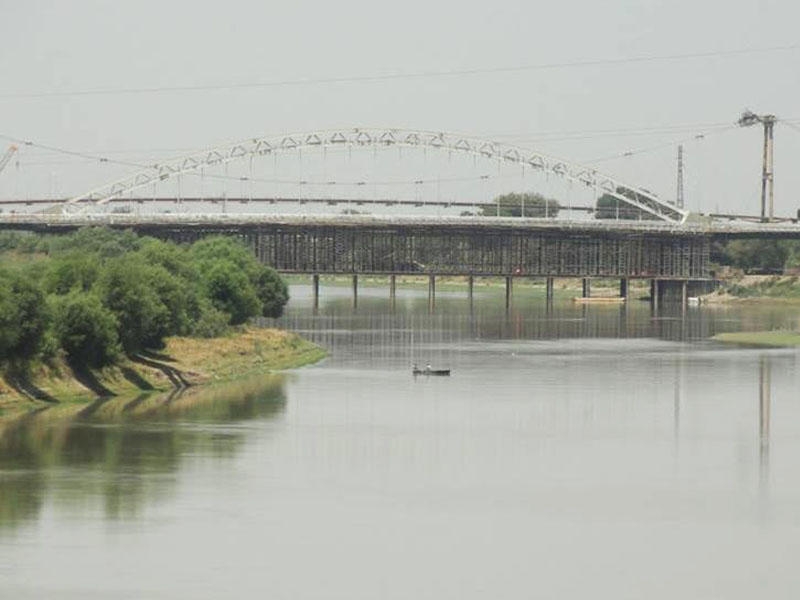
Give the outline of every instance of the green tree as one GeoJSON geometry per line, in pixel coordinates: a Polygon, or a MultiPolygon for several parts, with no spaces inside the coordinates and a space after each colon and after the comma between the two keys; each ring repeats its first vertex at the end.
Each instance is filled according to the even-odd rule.
{"type": "Polygon", "coordinates": [[[255,288],[245,272],[228,260],[219,260],[212,263],[204,274],[204,286],[207,296],[211,301],[215,308],[230,315],[230,323],[234,325],[243,323],[252,317],[259,315],[262,309],[262,305],[257,295],[255,288]]]}
{"type": "Polygon", "coordinates": [[[733,240],[728,243],[725,249],[725,256],[729,265],[749,271],[770,272],[778,272],[783,269],[790,255],[790,247],[780,241],[768,239],[756,239],[752,240],[733,240]]]}
{"type": "Polygon", "coordinates": [[[96,255],[76,252],[71,252],[63,256],[54,257],[47,265],[44,276],[44,288],[46,292],[56,294],[66,294],[75,289],[83,291],[89,291],[97,279],[101,269],[101,264],[99,259],[96,255]]]}
{"type": "Polygon", "coordinates": [[[54,332],[61,347],[65,352],[70,363],[82,367],[100,367],[113,363],[119,352],[119,339],[117,331],[118,323],[113,313],[103,305],[97,295],[76,290],[66,295],[53,298],[54,332]]]}
{"type": "Polygon", "coordinates": [[[282,315],[283,309],[289,298],[288,287],[285,282],[274,269],[264,266],[260,266],[258,277],[256,284],[256,292],[258,297],[262,304],[262,315],[266,317],[277,318],[282,315]]]}
{"type": "Polygon", "coordinates": [[[193,244],[190,251],[200,277],[206,295],[217,309],[228,313],[231,318],[231,324],[239,324],[254,316],[261,315],[272,317],[279,317],[288,299],[288,289],[285,283],[274,270],[259,263],[250,249],[237,240],[229,237],[216,236],[203,239],[193,244]]]}
{"type": "Polygon", "coordinates": [[[524,192],[526,193],[509,193],[496,197],[492,204],[483,205],[480,213],[484,216],[519,217],[557,217],[561,207],[557,200],[548,198],[536,193],[524,192]]]}
{"type": "Polygon", "coordinates": [[[50,319],[44,296],[35,279],[29,276],[24,270],[0,273],[0,308],[3,308],[3,314],[0,318],[0,326],[5,330],[1,337],[0,348],[4,360],[14,362],[25,362],[34,357],[39,351],[44,340],[44,335],[49,325],[50,319]]]}
{"type": "Polygon", "coordinates": [[[202,298],[198,317],[193,324],[192,335],[196,337],[205,338],[210,338],[222,336],[228,329],[230,324],[230,315],[218,309],[206,298],[202,298]]]}
{"type": "Polygon", "coordinates": [[[67,236],[57,236],[40,239],[40,246],[51,254],[62,254],[71,250],[83,253],[95,254],[103,259],[122,256],[139,249],[142,239],[132,231],[119,231],[104,227],[85,227],[67,236]]]}
{"type": "Polygon", "coordinates": [[[165,269],[147,264],[140,256],[133,255],[109,260],[98,282],[99,293],[104,305],[112,311],[118,322],[118,335],[124,350],[129,353],[134,353],[143,349],[163,347],[163,339],[172,332],[174,318],[169,307],[163,302],[160,294],[164,293],[161,287],[169,276],[165,269]]]}
{"type": "Polygon", "coordinates": [[[16,305],[10,282],[7,273],[0,272],[0,362],[7,362],[12,355],[12,350],[16,345],[20,335],[19,322],[16,305]]]}

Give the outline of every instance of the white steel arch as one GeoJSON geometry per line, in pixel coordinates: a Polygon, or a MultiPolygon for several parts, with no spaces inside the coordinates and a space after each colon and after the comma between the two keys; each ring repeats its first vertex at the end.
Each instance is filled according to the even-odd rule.
{"type": "Polygon", "coordinates": [[[449,133],[400,129],[355,128],[347,130],[331,130],[255,138],[222,146],[153,165],[116,181],[104,185],[67,201],[67,205],[85,204],[102,205],[113,199],[142,188],[159,183],[185,173],[193,173],[203,168],[221,165],[255,156],[267,156],[309,147],[388,147],[392,146],[426,148],[469,154],[485,158],[518,164],[531,169],[554,174],[569,180],[584,184],[665,221],[679,223],[686,219],[688,212],[660,199],[650,191],[627,184],[612,176],[601,173],[592,168],[507,144],[449,133]]]}

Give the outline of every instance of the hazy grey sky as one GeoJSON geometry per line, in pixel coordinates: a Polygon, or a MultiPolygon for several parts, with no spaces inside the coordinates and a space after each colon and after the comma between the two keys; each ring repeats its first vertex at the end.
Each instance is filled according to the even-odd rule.
{"type": "MultiPolygon", "coordinates": [[[[225,140],[319,128],[363,126],[410,127],[498,137],[576,161],[588,161],[664,144],[660,150],[595,163],[602,169],[672,198],[675,186],[675,143],[704,131],[717,132],[686,144],[686,189],[690,209],[758,210],[761,128],[722,131],[718,125],[735,122],[744,106],[795,122],[776,127],[776,212],[793,213],[800,203],[800,48],[795,50],[429,78],[158,93],[19,97],[13,95],[42,92],[260,82],[526,65],[765,48],[799,44],[800,3],[793,0],[751,2],[714,0],[633,1],[629,0],[539,2],[510,0],[503,2],[369,1],[308,2],[202,1],[1,0],[0,132],[58,146],[99,153],[136,149],[138,158],[156,150],[203,147],[225,140]],[[648,133],[640,130],[669,127],[676,131],[648,133]]],[[[57,173],[60,192],[77,193],[120,172],[109,167],[73,168],[56,162],[42,169],[57,173]]],[[[7,198],[12,174],[0,174],[0,192],[7,198]]],[[[32,152],[30,161],[46,156],[32,152]]]]}

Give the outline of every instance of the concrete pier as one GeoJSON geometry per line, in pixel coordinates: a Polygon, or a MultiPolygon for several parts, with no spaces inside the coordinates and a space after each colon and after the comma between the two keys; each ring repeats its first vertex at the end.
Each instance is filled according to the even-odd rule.
{"type": "Polygon", "coordinates": [[[320,278],[319,274],[313,274],[312,279],[312,287],[313,309],[316,313],[319,307],[319,284],[320,278]]]}

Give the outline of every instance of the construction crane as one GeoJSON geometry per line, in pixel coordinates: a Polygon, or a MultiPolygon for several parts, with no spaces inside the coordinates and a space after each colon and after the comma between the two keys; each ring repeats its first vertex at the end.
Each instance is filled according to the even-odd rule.
{"type": "Polygon", "coordinates": [[[10,161],[12,157],[17,150],[17,148],[15,145],[11,145],[0,159],[0,174],[10,161]]]}

